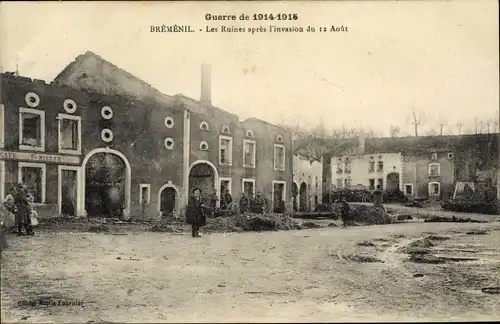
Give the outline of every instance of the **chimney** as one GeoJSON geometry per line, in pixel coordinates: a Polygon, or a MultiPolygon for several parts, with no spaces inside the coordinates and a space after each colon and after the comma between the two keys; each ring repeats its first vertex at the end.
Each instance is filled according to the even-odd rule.
{"type": "Polygon", "coordinates": [[[358,137],[358,150],[357,150],[359,155],[361,155],[365,154],[365,133],[363,129],[359,132],[358,137]]]}
{"type": "Polygon", "coordinates": [[[201,94],[200,101],[203,103],[207,104],[211,104],[211,65],[203,63],[201,67],[201,94]]]}

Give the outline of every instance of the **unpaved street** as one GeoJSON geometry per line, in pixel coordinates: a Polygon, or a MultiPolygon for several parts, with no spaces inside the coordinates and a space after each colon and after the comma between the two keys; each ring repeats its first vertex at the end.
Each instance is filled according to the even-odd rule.
{"type": "Polygon", "coordinates": [[[152,233],[130,233],[122,235],[79,233],[42,233],[32,238],[10,236],[10,248],[4,252],[2,263],[2,320],[20,322],[80,322],[97,321],[120,322],[245,322],[305,321],[484,320],[500,319],[500,295],[483,293],[481,288],[500,286],[500,224],[415,223],[393,225],[262,233],[214,234],[196,240],[187,235],[152,233]],[[413,263],[401,249],[424,238],[432,241],[431,254],[442,258],[437,264],[413,263]],[[77,305],[56,305],[73,301],[77,305]]]}

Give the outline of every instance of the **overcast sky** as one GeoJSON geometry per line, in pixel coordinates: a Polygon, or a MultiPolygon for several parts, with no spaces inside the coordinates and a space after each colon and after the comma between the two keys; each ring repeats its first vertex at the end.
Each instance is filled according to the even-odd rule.
{"type": "Polygon", "coordinates": [[[0,51],[3,70],[14,71],[17,63],[21,75],[50,81],[78,55],[90,50],[168,94],[181,93],[199,100],[200,93],[200,63],[212,63],[212,103],[243,118],[255,117],[276,123],[282,119],[312,125],[322,120],[329,129],[343,125],[374,129],[387,135],[391,125],[400,126],[403,133],[412,131],[407,119],[413,107],[428,116],[422,126],[427,130],[444,120],[450,131],[456,132],[455,124],[462,123],[472,131],[476,117],[482,120],[498,118],[499,101],[498,4],[496,0],[452,1],[406,1],[274,3],[134,3],[4,2],[0,4],[0,51]],[[293,25],[305,27],[315,25],[317,33],[199,33],[200,28],[225,25],[245,27],[280,25],[277,21],[205,22],[205,14],[240,14],[245,12],[297,13],[299,18],[293,25]],[[150,25],[192,24],[197,33],[149,33],[150,25]],[[347,33],[319,33],[318,26],[348,26],[347,33]]]}

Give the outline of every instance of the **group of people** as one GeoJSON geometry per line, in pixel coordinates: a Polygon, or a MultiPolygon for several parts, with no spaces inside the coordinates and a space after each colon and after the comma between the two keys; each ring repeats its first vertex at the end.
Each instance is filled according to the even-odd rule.
{"type": "Polygon", "coordinates": [[[243,193],[240,199],[239,207],[241,213],[249,212],[259,214],[263,214],[266,207],[266,202],[263,196],[261,191],[258,191],[255,197],[254,197],[253,193],[243,193]]]}
{"type": "MultiPolygon", "coordinates": [[[[192,226],[192,237],[202,237],[199,233],[200,228],[206,224],[206,209],[203,200],[201,191],[199,188],[195,188],[189,198],[186,213],[186,222],[192,226]]],[[[243,193],[239,205],[241,213],[250,212],[258,214],[263,214],[266,207],[266,202],[260,190],[255,197],[251,193],[249,194],[243,193]]],[[[228,189],[221,197],[221,208],[226,209],[231,207],[233,200],[228,189]]]]}
{"type": "Polygon", "coordinates": [[[34,235],[33,222],[36,221],[37,217],[36,211],[34,205],[34,197],[27,187],[22,184],[14,184],[11,188],[10,193],[5,197],[4,201],[0,206],[0,245],[2,250],[7,247],[7,244],[5,236],[6,232],[16,232],[16,227],[18,236],[29,235],[34,235]]]}

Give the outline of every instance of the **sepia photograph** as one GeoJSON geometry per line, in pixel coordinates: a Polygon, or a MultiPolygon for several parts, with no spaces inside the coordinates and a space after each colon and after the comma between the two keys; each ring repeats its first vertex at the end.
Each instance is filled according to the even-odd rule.
{"type": "Polygon", "coordinates": [[[338,1],[5,1],[0,3],[0,176],[1,323],[201,323],[500,321],[500,153],[499,3],[493,0],[338,1]]]}

